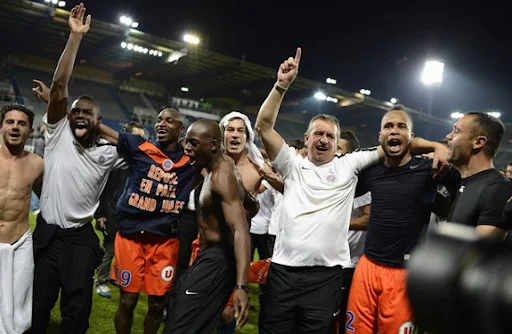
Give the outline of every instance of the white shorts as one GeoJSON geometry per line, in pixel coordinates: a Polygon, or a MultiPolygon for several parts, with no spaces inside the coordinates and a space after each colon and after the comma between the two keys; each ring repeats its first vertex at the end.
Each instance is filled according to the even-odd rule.
{"type": "Polygon", "coordinates": [[[0,334],[17,334],[25,332],[31,328],[32,316],[33,280],[34,270],[33,247],[32,235],[29,229],[17,242],[12,245],[10,244],[0,243],[0,263],[1,267],[0,274],[0,334]]]}

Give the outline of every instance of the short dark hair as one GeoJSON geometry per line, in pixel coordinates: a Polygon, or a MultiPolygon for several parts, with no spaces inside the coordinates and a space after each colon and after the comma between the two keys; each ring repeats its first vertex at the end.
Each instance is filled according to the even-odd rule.
{"type": "Polygon", "coordinates": [[[512,166],[512,162],[511,161],[508,165],[508,166],[512,166]]]}
{"type": "Polygon", "coordinates": [[[130,133],[132,133],[134,128],[144,129],[144,127],[140,124],[136,122],[131,122],[129,123],[123,127],[123,131],[130,133]]]}
{"type": "Polygon", "coordinates": [[[341,130],[340,135],[340,139],[346,140],[349,144],[349,151],[354,151],[360,148],[360,143],[353,131],[349,130],[341,130]]]}
{"type": "Polygon", "coordinates": [[[305,148],[305,145],[303,140],[299,139],[292,139],[294,140],[290,140],[288,144],[289,146],[294,148],[298,150],[305,148]]]}
{"type": "Polygon", "coordinates": [[[406,115],[410,121],[410,129],[412,132],[414,125],[413,119],[412,117],[408,110],[407,111],[406,107],[400,104],[398,104],[389,109],[388,112],[395,111],[400,111],[406,114],[406,115]]]}
{"type": "Polygon", "coordinates": [[[3,106],[0,110],[0,124],[2,124],[5,118],[5,116],[9,111],[16,110],[20,111],[24,113],[28,116],[30,128],[32,128],[35,115],[32,111],[25,106],[24,105],[16,104],[11,104],[9,105],[3,106]]]}
{"type": "Polygon", "coordinates": [[[89,102],[95,105],[98,110],[98,114],[100,110],[100,106],[99,104],[92,96],[88,95],[81,95],[75,100],[84,100],[89,102]]]}
{"type": "Polygon", "coordinates": [[[469,112],[465,114],[467,115],[475,116],[475,125],[471,131],[472,137],[481,136],[485,136],[487,139],[487,141],[483,148],[484,151],[489,157],[494,158],[500,147],[504,134],[505,128],[503,123],[499,119],[484,112],[469,112]]]}

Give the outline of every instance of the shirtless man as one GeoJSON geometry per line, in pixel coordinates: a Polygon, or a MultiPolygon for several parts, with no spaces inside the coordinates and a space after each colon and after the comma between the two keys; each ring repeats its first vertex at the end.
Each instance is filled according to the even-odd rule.
{"type": "MultiPolygon", "coordinates": [[[[254,143],[254,132],[251,126],[251,123],[247,116],[238,112],[232,112],[223,117],[219,124],[223,133],[223,143],[224,153],[234,160],[237,169],[241,176],[245,189],[254,195],[258,194],[269,188],[268,185],[262,184],[263,179],[260,170],[264,165],[264,160],[262,154],[254,143]]],[[[275,188],[282,188],[282,183],[274,183],[268,183],[275,188]]]]}
{"type": "Polygon", "coordinates": [[[34,116],[33,112],[21,105],[9,105],[2,108],[0,112],[0,130],[2,134],[3,142],[0,146],[0,262],[2,267],[0,271],[0,333],[22,333],[31,328],[33,277],[34,268],[32,235],[29,229],[28,215],[32,189],[39,195],[44,167],[43,159],[37,155],[24,150],[25,142],[33,130],[32,128],[34,116]]]}
{"type": "Polygon", "coordinates": [[[198,216],[198,227],[200,236],[201,250],[193,265],[184,273],[179,282],[174,297],[174,306],[166,333],[211,333],[215,327],[220,315],[235,287],[234,301],[235,315],[238,327],[244,326],[248,318],[248,279],[250,248],[250,240],[243,202],[246,192],[240,181],[239,176],[232,161],[221,152],[221,131],[217,124],[208,120],[199,120],[191,125],[186,136],[187,143],[184,152],[193,159],[197,170],[205,168],[207,172],[197,204],[198,216]]]}

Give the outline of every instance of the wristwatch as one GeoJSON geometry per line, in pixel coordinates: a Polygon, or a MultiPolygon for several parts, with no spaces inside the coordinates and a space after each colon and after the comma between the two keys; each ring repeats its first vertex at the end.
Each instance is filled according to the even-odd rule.
{"type": "Polygon", "coordinates": [[[238,284],[235,286],[235,290],[244,290],[247,294],[249,291],[249,286],[247,285],[242,284],[238,284]]]}

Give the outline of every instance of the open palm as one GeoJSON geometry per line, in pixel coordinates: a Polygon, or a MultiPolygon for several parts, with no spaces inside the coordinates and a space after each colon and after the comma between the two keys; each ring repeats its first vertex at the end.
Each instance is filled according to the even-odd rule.
{"type": "Polygon", "coordinates": [[[278,77],[278,81],[283,87],[287,87],[293,82],[296,77],[298,73],[299,66],[301,57],[301,48],[297,48],[295,58],[290,57],[280,65],[277,76],[278,77]]]}
{"type": "Polygon", "coordinates": [[[84,24],[84,17],[86,9],[82,3],[76,6],[71,10],[69,21],[69,25],[71,32],[80,34],[84,34],[88,32],[90,28],[91,19],[91,15],[88,15],[84,24]]]}

